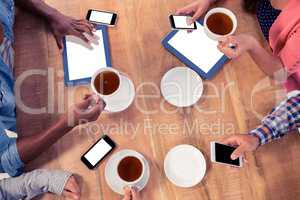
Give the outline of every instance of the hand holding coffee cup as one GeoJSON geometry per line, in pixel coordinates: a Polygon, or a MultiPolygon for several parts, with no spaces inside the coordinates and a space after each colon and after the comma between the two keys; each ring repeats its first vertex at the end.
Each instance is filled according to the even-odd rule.
{"type": "Polygon", "coordinates": [[[126,75],[111,67],[104,67],[95,72],[92,77],[91,84],[91,88],[94,93],[98,96],[103,99],[106,104],[105,111],[108,113],[114,113],[123,111],[127,109],[133,103],[135,96],[135,88],[133,82],[126,75]]]}
{"type": "Polygon", "coordinates": [[[68,122],[74,124],[72,125],[76,125],[80,123],[84,123],[91,122],[97,120],[99,116],[104,109],[106,105],[104,101],[99,97],[88,94],[83,99],[83,100],[76,104],[71,107],[68,111],[67,115],[65,116],[68,120],[68,122]]]}
{"type": "Polygon", "coordinates": [[[229,36],[225,39],[224,40],[219,42],[218,49],[227,56],[227,57],[232,59],[240,56],[246,52],[252,49],[256,43],[256,39],[253,36],[245,34],[240,34],[242,35],[233,36],[229,36]],[[233,44],[234,48],[232,48],[232,46],[233,44]]]}

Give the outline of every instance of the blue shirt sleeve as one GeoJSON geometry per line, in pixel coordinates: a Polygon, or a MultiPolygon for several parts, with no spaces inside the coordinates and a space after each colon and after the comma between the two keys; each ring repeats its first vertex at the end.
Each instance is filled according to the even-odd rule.
{"type": "MultiPolygon", "coordinates": [[[[14,84],[12,73],[10,67],[5,64],[0,57],[0,172],[5,172],[12,176],[17,176],[21,174],[24,165],[21,160],[18,152],[15,138],[10,138],[5,134],[5,129],[15,130],[15,100],[13,92],[14,84]]],[[[0,25],[2,25],[4,29],[4,36],[13,42],[13,34],[14,12],[14,0],[0,0],[0,25]]]]}
{"type": "Polygon", "coordinates": [[[17,149],[16,140],[15,138],[9,138],[5,133],[4,129],[3,128],[0,134],[0,172],[4,172],[9,174],[10,176],[14,177],[19,175],[22,174],[23,170],[24,164],[21,160],[17,149]]]}

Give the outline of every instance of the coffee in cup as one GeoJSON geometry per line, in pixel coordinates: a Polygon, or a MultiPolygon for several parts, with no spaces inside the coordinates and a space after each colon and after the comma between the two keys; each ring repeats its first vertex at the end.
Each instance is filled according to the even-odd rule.
{"type": "Polygon", "coordinates": [[[204,28],[205,32],[209,38],[219,41],[225,38],[230,35],[234,34],[236,30],[237,26],[237,19],[233,12],[225,8],[214,8],[207,13],[204,20],[204,28]]]}
{"type": "Polygon", "coordinates": [[[101,97],[110,96],[114,94],[118,91],[120,87],[121,81],[120,75],[118,71],[112,68],[106,67],[108,68],[103,68],[97,71],[94,75],[91,82],[91,86],[94,92],[95,93],[101,97]]]}
{"type": "Polygon", "coordinates": [[[134,156],[126,156],[128,157],[124,157],[119,163],[117,168],[119,176],[122,180],[130,183],[131,182],[135,182],[140,179],[143,173],[144,167],[142,161],[138,158],[134,156]]]}

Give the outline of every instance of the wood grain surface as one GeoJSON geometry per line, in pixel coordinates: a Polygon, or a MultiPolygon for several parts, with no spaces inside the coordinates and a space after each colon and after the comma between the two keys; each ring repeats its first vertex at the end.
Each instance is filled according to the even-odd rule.
{"type": "MultiPolygon", "coordinates": [[[[145,200],[223,200],[295,200],[300,198],[300,174],[298,170],[300,163],[300,148],[297,134],[292,134],[283,139],[261,147],[253,154],[246,154],[248,162],[241,170],[210,163],[209,141],[220,140],[232,134],[245,133],[259,124],[261,117],[268,113],[277,102],[285,97],[280,85],[265,76],[248,54],[227,63],[221,71],[211,81],[205,81],[204,96],[194,107],[183,109],[175,108],[164,101],[159,90],[160,81],[165,72],[173,67],[183,64],[162,47],[161,40],[170,30],[168,16],[177,9],[191,2],[190,0],[75,0],[69,1],[47,0],[45,1],[67,15],[77,18],[84,18],[88,9],[112,10],[119,14],[118,26],[109,29],[109,36],[113,67],[128,75],[134,81],[137,96],[132,106],[124,112],[115,114],[102,114],[98,122],[75,128],[46,152],[41,155],[28,166],[28,170],[37,168],[60,169],[68,170],[77,174],[82,190],[82,200],[116,200],[122,197],[111,191],[104,179],[104,162],[95,171],[88,170],[80,161],[80,156],[104,133],[109,134],[118,144],[118,150],[126,148],[133,149],[145,155],[151,166],[151,179],[142,193],[145,200]],[[202,151],[207,161],[207,172],[203,181],[195,187],[187,189],[178,188],[168,181],[163,171],[163,162],[166,154],[173,146],[184,143],[194,145],[202,151]]],[[[19,133],[24,136],[33,134],[46,128],[72,104],[78,101],[91,90],[87,85],[70,88],[64,87],[62,58],[46,22],[21,10],[16,17],[15,31],[16,37],[15,45],[16,53],[15,73],[16,79],[21,88],[17,93],[19,107],[17,112],[19,133]],[[28,109],[37,114],[28,114],[28,109]]],[[[245,13],[242,8],[240,0],[221,1],[218,5],[229,8],[235,12],[238,18],[238,29],[237,34],[244,33],[252,34],[266,46],[255,17],[245,13]]],[[[50,194],[40,198],[44,200],[61,199],[50,194]]]]}

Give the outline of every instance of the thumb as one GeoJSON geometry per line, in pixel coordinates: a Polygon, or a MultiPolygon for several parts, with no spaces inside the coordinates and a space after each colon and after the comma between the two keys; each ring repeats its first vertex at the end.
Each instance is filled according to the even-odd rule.
{"type": "Polygon", "coordinates": [[[141,193],[139,193],[137,188],[132,188],[131,192],[132,194],[133,199],[134,199],[138,200],[141,199],[140,194],[141,193]]]}
{"type": "Polygon", "coordinates": [[[54,37],[55,37],[56,42],[59,49],[62,50],[64,46],[63,43],[63,38],[59,36],[55,35],[54,37]]]}
{"type": "Polygon", "coordinates": [[[189,21],[189,24],[191,24],[198,20],[201,16],[203,12],[204,11],[200,8],[199,8],[192,17],[189,21]]]}
{"type": "Polygon", "coordinates": [[[124,196],[123,200],[130,200],[131,198],[131,191],[129,187],[125,187],[124,190],[124,196]]]}
{"type": "Polygon", "coordinates": [[[64,190],[63,192],[63,196],[70,199],[75,200],[79,200],[80,198],[80,196],[71,192],[64,190]]]}
{"type": "Polygon", "coordinates": [[[234,160],[235,160],[243,155],[246,151],[245,147],[242,145],[238,147],[231,155],[231,159],[234,160]]]}
{"type": "Polygon", "coordinates": [[[77,104],[77,107],[82,110],[83,110],[87,109],[92,102],[94,100],[90,97],[86,98],[85,97],[82,101],[77,104]]]}

